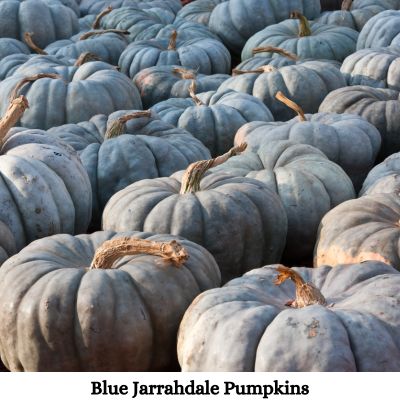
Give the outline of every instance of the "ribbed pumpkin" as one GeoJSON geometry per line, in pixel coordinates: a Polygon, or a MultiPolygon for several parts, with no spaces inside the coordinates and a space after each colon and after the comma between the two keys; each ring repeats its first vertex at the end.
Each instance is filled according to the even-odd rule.
{"type": "Polygon", "coordinates": [[[278,92],[277,98],[298,113],[298,117],[286,122],[264,122],[258,121],[245,124],[235,134],[235,144],[246,142],[249,147],[257,149],[273,140],[288,140],[314,146],[324,153],[329,159],[340,166],[351,179],[356,190],[359,190],[366,176],[373,166],[381,144],[381,137],[379,132],[375,127],[360,116],[349,114],[321,113],[313,114],[305,114],[299,106],[278,92]]]}
{"type": "Polygon", "coordinates": [[[286,121],[294,117],[296,113],[274,98],[279,90],[286,96],[290,98],[301,106],[306,113],[316,113],[321,103],[328,93],[336,89],[346,86],[346,82],[338,67],[330,63],[319,61],[308,61],[300,64],[287,66],[277,69],[271,66],[261,67],[253,71],[243,71],[233,70],[237,75],[232,77],[221,84],[219,90],[232,89],[241,92],[251,94],[263,101],[266,106],[270,109],[276,121],[286,121]]]}
{"type": "Polygon", "coordinates": [[[345,202],[331,210],[323,219],[319,228],[318,239],[315,250],[314,265],[318,266],[328,264],[333,266],[343,264],[356,263],[371,260],[381,261],[391,265],[396,269],[400,269],[400,228],[399,224],[400,216],[400,197],[398,193],[389,193],[381,194],[377,193],[365,196],[345,202]]]}
{"type": "Polygon", "coordinates": [[[212,12],[209,22],[210,29],[218,35],[226,46],[235,54],[240,54],[245,43],[251,36],[265,28],[267,26],[275,24],[289,18],[292,11],[299,11],[309,19],[313,19],[318,17],[320,13],[320,0],[315,0],[229,0],[216,6],[212,12]]]}
{"type": "Polygon", "coordinates": [[[329,160],[324,154],[314,147],[285,140],[279,141],[273,141],[263,142],[257,150],[249,150],[239,156],[232,158],[223,164],[211,170],[228,174],[256,179],[263,183],[280,197],[284,206],[288,219],[288,229],[286,245],[283,255],[283,259],[293,263],[310,258],[315,244],[318,227],[322,218],[330,209],[343,202],[355,197],[354,189],[351,180],[339,166],[329,160]]]}
{"type": "Polygon", "coordinates": [[[347,113],[356,114],[365,118],[379,130],[382,138],[382,144],[379,158],[381,159],[400,150],[400,92],[394,90],[386,89],[373,88],[366,86],[351,86],[338,89],[328,94],[320,106],[319,111],[322,112],[347,113]]]}
{"type": "Polygon", "coordinates": [[[388,10],[378,14],[369,20],[364,26],[360,33],[357,43],[357,50],[368,48],[377,48],[391,46],[396,46],[400,47],[400,10],[397,11],[393,10],[388,10]]]}
{"type": "Polygon", "coordinates": [[[79,25],[77,16],[71,9],[56,1],[48,3],[40,0],[27,0],[22,2],[14,0],[0,1],[0,37],[7,37],[22,40],[24,32],[32,32],[35,36],[36,42],[42,49],[50,43],[60,39],[69,38],[78,31],[79,25]]]}
{"type": "Polygon", "coordinates": [[[28,105],[26,98],[20,97],[12,101],[0,124],[1,149],[0,154],[0,221],[7,226],[1,226],[1,245],[9,255],[13,249],[19,250],[32,241],[47,236],[58,233],[81,233],[86,231],[90,220],[92,202],[90,184],[87,174],[73,149],[57,139],[44,135],[37,134],[29,130],[4,137],[8,130],[20,117],[28,105]]]}
{"type": "Polygon", "coordinates": [[[198,92],[203,92],[217,90],[224,81],[231,77],[229,75],[221,74],[208,75],[198,74],[194,71],[177,66],[155,66],[140,71],[134,78],[134,82],[139,89],[144,108],[148,108],[162,101],[172,97],[186,98],[190,97],[189,88],[195,78],[198,92]]]}
{"type": "Polygon", "coordinates": [[[363,49],[356,52],[346,58],[342,64],[341,71],[346,78],[349,85],[362,85],[381,88],[388,88],[400,91],[400,47],[395,47],[391,47],[372,49],[363,49]]]}
{"type": "Polygon", "coordinates": [[[55,64],[41,63],[34,65],[23,65],[15,71],[13,75],[0,83],[0,112],[4,113],[10,94],[16,91],[26,96],[28,100],[33,106],[25,113],[20,122],[22,127],[45,129],[67,123],[74,123],[87,120],[99,113],[109,114],[119,109],[142,109],[138,88],[123,74],[119,72],[112,66],[103,62],[90,62],[78,67],[69,65],[54,58],[55,64]],[[43,73],[47,74],[43,79],[35,80],[36,75],[43,73]]]}
{"type": "Polygon", "coordinates": [[[186,99],[178,98],[172,98],[159,103],[151,108],[165,121],[181,128],[185,129],[191,133],[205,145],[210,151],[213,156],[223,153],[229,150],[233,145],[234,138],[236,133],[241,126],[250,121],[273,121],[273,116],[267,107],[258,99],[250,95],[229,90],[217,92],[206,92],[196,96],[196,85],[194,80],[190,88],[190,92],[191,98],[186,99]]]}
{"type": "MultiPolygon", "coordinates": [[[[3,262],[7,260],[9,257],[17,252],[16,241],[12,233],[5,223],[0,220],[0,267],[3,262]]],[[[0,362],[0,371],[2,366],[0,362]]]]}
{"type": "Polygon", "coordinates": [[[272,265],[252,271],[220,288],[210,290],[198,296],[186,312],[180,326],[178,340],[178,358],[183,371],[225,372],[236,371],[279,372],[365,371],[400,371],[400,339],[397,333],[400,328],[399,288],[400,274],[390,266],[377,262],[367,262],[360,264],[344,265],[335,267],[325,266],[316,269],[304,268],[287,268],[281,265],[272,265]]]}
{"type": "Polygon", "coordinates": [[[16,39],[8,38],[0,38],[0,60],[2,60],[6,57],[10,55],[17,54],[30,54],[29,48],[23,43],[20,41],[16,39]]]}
{"type": "Polygon", "coordinates": [[[293,12],[293,19],[286,20],[278,24],[269,26],[253,35],[246,43],[241,54],[242,61],[251,57],[253,49],[266,46],[275,46],[283,49],[295,54],[301,59],[313,59],[320,60],[327,59],[339,61],[343,61],[346,57],[355,51],[358,37],[358,32],[350,28],[331,25],[322,24],[315,22],[308,22],[306,18],[298,12],[293,12]]]}
{"type": "Polygon", "coordinates": [[[156,39],[140,41],[136,41],[130,44],[121,55],[118,63],[121,71],[132,78],[143,69],[155,66],[163,66],[174,65],[195,70],[202,74],[229,74],[231,70],[231,57],[229,52],[221,42],[214,39],[202,38],[183,41],[179,40],[179,35],[177,31],[174,31],[169,39],[156,39]]]}
{"type": "Polygon", "coordinates": [[[217,264],[207,251],[194,243],[168,235],[154,235],[149,233],[131,232],[116,234],[112,232],[98,232],[91,235],[57,235],[34,242],[6,262],[0,269],[0,357],[8,369],[15,371],[156,371],[177,370],[176,351],[176,335],[181,318],[193,299],[203,291],[220,285],[220,275],[217,264]]]}
{"type": "Polygon", "coordinates": [[[207,26],[212,12],[216,6],[223,2],[229,0],[196,0],[198,1],[191,2],[185,5],[177,14],[177,16],[185,19],[189,21],[200,23],[207,26]]]}
{"type": "Polygon", "coordinates": [[[285,211],[279,197],[262,183],[254,179],[238,177],[221,173],[211,173],[203,177],[207,169],[221,163],[244,148],[243,145],[213,160],[201,161],[190,165],[187,170],[176,173],[170,177],[138,181],[114,195],[106,205],[103,215],[103,229],[121,231],[139,226],[144,230],[179,235],[203,246],[214,256],[220,268],[223,282],[238,276],[246,271],[257,267],[270,260],[279,260],[285,245],[287,229],[287,220],[285,211]]]}

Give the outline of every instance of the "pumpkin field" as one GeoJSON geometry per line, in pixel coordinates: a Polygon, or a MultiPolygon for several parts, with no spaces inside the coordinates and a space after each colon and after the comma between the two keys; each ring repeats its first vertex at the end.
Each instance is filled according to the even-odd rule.
{"type": "Polygon", "coordinates": [[[0,371],[84,372],[88,371],[197,372],[400,372],[400,0],[0,0],[0,371]]]}

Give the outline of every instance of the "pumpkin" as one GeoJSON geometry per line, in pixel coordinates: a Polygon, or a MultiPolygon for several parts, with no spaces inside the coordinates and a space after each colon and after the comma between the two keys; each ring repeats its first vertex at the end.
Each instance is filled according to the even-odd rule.
{"type": "Polygon", "coordinates": [[[373,88],[366,86],[351,86],[336,90],[328,94],[320,106],[319,111],[322,112],[347,113],[356,114],[365,118],[379,130],[382,138],[382,143],[379,160],[400,150],[400,92],[388,89],[373,88]]]}
{"type": "Polygon", "coordinates": [[[388,48],[362,49],[347,57],[342,64],[341,71],[344,75],[349,85],[361,85],[384,88],[394,89],[400,92],[400,47],[386,47],[388,48]]]}
{"type": "Polygon", "coordinates": [[[186,98],[190,96],[189,89],[191,83],[195,78],[198,92],[203,92],[217,90],[223,81],[227,80],[231,76],[223,74],[216,74],[208,76],[202,74],[198,74],[194,71],[177,66],[155,66],[143,70],[136,74],[133,80],[140,92],[142,102],[144,107],[148,108],[162,101],[172,97],[186,98]]]}
{"type": "Polygon", "coordinates": [[[220,37],[225,45],[235,54],[239,54],[246,42],[251,36],[265,28],[267,26],[275,24],[289,18],[291,12],[297,10],[310,19],[318,18],[320,11],[320,0],[292,0],[288,1],[276,0],[229,0],[217,5],[212,12],[209,22],[210,29],[220,37]]]}
{"type": "Polygon", "coordinates": [[[400,198],[398,193],[374,194],[366,195],[354,200],[350,200],[341,204],[330,211],[322,220],[319,228],[318,239],[315,249],[314,265],[319,266],[328,263],[333,266],[340,264],[346,264],[371,260],[380,261],[392,265],[395,269],[400,269],[399,239],[400,233],[399,225],[400,213],[400,198]]]}
{"type": "MultiPolygon", "coordinates": [[[[3,262],[7,260],[9,257],[17,252],[16,243],[14,236],[10,230],[4,222],[0,221],[0,267],[3,262]]],[[[1,368],[1,362],[0,364],[0,370],[1,368]]]]}
{"type": "Polygon", "coordinates": [[[89,176],[92,185],[93,199],[93,213],[92,224],[96,227],[100,226],[101,215],[106,204],[112,196],[132,183],[144,179],[169,176],[175,172],[186,168],[190,163],[210,157],[210,153],[201,143],[186,131],[175,127],[161,120],[153,112],[147,111],[141,112],[131,110],[129,111],[117,111],[109,116],[97,115],[92,120],[76,125],[66,125],[50,129],[47,134],[54,135],[72,145],[76,150],[80,150],[80,158],[89,176]]]}
{"type": "Polygon", "coordinates": [[[90,184],[87,174],[73,149],[57,139],[27,131],[5,136],[11,126],[15,124],[29,104],[24,97],[18,97],[12,101],[0,124],[1,149],[0,154],[0,197],[1,245],[8,255],[15,249],[20,250],[33,240],[58,233],[81,233],[86,231],[90,220],[92,202],[90,184]]]}
{"type": "Polygon", "coordinates": [[[361,264],[343,265],[335,267],[325,266],[315,269],[297,267],[290,269],[281,265],[271,265],[252,271],[220,288],[209,290],[198,296],[186,312],[180,325],[178,339],[178,357],[183,372],[202,371],[229,372],[233,371],[282,372],[295,372],[400,371],[400,341],[397,333],[400,327],[399,290],[400,274],[391,267],[379,262],[365,262],[361,264]]]}
{"type": "Polygon", "coordinates": [[[182,9],[178,11],[177,16],[185,19],[189,21],[200,23],[207,26],[212,12],[217,5],[228,0],[196,0],[198,1],[191,2],[185,5],[182,9]]]}
{"type": "Polygon", "coordinates": [[[360,192],[360,196],[384,193],[393,193],[400,194],[400,153],[395,153],[388,157],[382,162],[374,167],[369,173],[364,182],[360,192]]]}
{"type": "Polygon", "coordinates": [[[332,161],[340,166],[350,178],[356,190],[360,188],[366,176],[373,166],[381,144],[381,137],[379,131],[362,117],[349,114],[319,113],[315,114],[305,114],[301,108],[278,91],[277,98],[298,113],[298,117],[286,122],[268,122],[256,121],[245,124],[238,130],[235,136],[235,144],[246,142],[250,148],[257,149],[261,146],[266,146],[273,140],[288,140],[298,143],[311,145],[321,151],[332,161]]]}
{"type": "Polygon", "coordinates": [[[7,37],[22,40],[24,32],[30,32],[34,34],[36,42],[41,48],[57,40],[69,38],[78,31],[79,25],[77,15],[69,8],[57,1],[47,3],[41,0],[27,0],[22,2],[14,0],[6,1],[0,1],[0,37],[7,37]]]}
{"type": "Polygon", "coordinates": [[[331,25],[322,24],[315,22],[308,22],[306,18],[298,12],[292,13],[293,19],[286,20],[278,24],[269,26],[253,35],[246,43],[243,49],[241,57],[244,60],[251,57],[253,49],[268,46],[273,46],[281,48],[295,54],[301,59],[327,59],[331,60],[342,61],[349,55],[355,51],[358,37],[358,32],[350,28],[331,25]]]}
{"type": "Polygon", "coordinates": [[[217,165],[246,148],[242,146],[232,149],[227,153],[214,159],[191,164],[186,171],[177,172],[170,177],[139,181],[116,193],[109,201],[104,210],[102,224],[104,230],[124,231],[129,226],[141,226],[143,230],[178,235],[203,246],[214,256],[220,268],[223,282],[240,275],[244,272],[261,265],[269,260],[279,260],[285,245],[287,226],[287,217],[279,197],[264,184],[254,179],[238,177],[221,173],[211,173],[203,177],[208,168],[217,165]]]}
{"type": "Polygon", "coordinates": [[[262,100],[266,106],[270,109],[276,121],[286,121],[294,117],[296,113],[275,99],[275,95],[279,91],[300,105],[306,113],[315,113],[326,95],[333,90],[346,86],[346,81],[338,68],[333,64],[320,61],[308,61],[297,65],[291,65],[276,69],[270,66],[262,67],[254,70],[246,71],[241,71],[236,69],[233,71],[236,75],[222,83],[219,90],[230,89],[250,94],[262,100]]]}
{"type": "Polygon", "coordinates": [[[360,33],[357,43],[357,50],[368,48],[378,48],[390,46],[396,46],[400,47],[400,10],[387,10],[376,15],[366,23],[360,33]]]}
{"type": "Polygon", "coordinates": [[[210,254],[200,246],[186,240],[167,235],[157,235],[139,232],[116,233],[112,232],[97,232],[91,235],[57,235],[37,241],[26,248],[3,264],[0,271],[0,315],[3,322],[0,327],[0,355],[5,366],[12,371],[156,371],[177,369],[176,352],[176,336],[180,320],[192,300],[202,291],[216,287],[221,283],[218,267],[210,254]]]}
{"type": "Polygon", "coordinates": [[[232,147],[235,134],[241,126],[250,121],[273,121],[273,116],[267,107],[258,99],[250,95],[229,90],[217,92],[206,92],[196,96],[196,82],[193,80],[190,90],[191,98],[186,99],[180,98],[172,98],[156,104],[152,108],[163,120],[174,125],[187,130],[203,143],[210,151],[213,156],[226,152],[232,147]]]}
{"type": "Polygon", "coordinates": [[[16,39],[8,38],[0,38],[0,61],[4,59],[6,57],[10,55],[19,54],[30,54],[29,48],[23,43],[20,41],[16,39]]]}
{"type": "Polygon", "coordinates": [[[90,119],[93,115],[104,113],[108,114],[124,108],[138,109],[142,108],[139,92],[134,84],[123,74],[117,71],[111,65],[101,62],[92,62],[86,63],[81,66],[70,66],[63,62],[54,58],[54,64],[39,63],[31,65],[25,64],[18,68],[13,75],[4,80],[0,84],[0,112],[4,113],[7,100],[12,92],[21,92],[34,106],[27,110],[20,122],[21,126],[32,128],[45,129],[67,123],[74,123],[90,119]],[[45,73],[47,77],[35,81],[35,75],[45,73]]]}
{"type": "Polygon", "coordinates": [[[284,140],[263,142],[257,150],[253,149],[231,159],[212,170],[226,173],[231,175],[252,178],[261,181],[280,197],[284,206],[288,220],[288,229],[286,245],[283,255],[283,259],[289,262],[308,259],[314,247],[319,224],[322,218],[330,209],[343,202],[355,197],[354,189],[351,180],[339,166],[332,162],[320,151],[312,146],[284,140]]]}
{"type": "Polygon", "coordinates": [[[125,49],[121,55],[118,63],[121,71],[132,78],[143,69],[155,66],[176,65],[194,69],[200,73],[208,75],[221,73],[222,74],[229,74],[231,70],[231,57],[229,52],[221,42],[217,40],[205,38],[194,39],[185,41],[180,41],[178,32],[174,31],[169,39],[157,39],[138,41],[132,43],[125,49]]]}

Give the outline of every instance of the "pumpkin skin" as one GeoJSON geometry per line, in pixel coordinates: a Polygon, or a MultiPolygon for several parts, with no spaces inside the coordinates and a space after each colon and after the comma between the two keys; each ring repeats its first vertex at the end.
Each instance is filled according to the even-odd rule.
{"type": "Polygon", "coordinates": [[[246,42],[251,36],[265,28],[267,26],[275,24],[288,18],[292,12],[297,10],[310,19],[318,18],[320,11],[320,4],[319,0],[292,0],[288,1],[274,0],[229,0],[216,6],[212,12],[209,22],[210,29],[220,37],[225,45],[235,54],[239,54],[246,42]]]}
{"type": "Polygon", "coordinates": [[[322,24],[315,22],[310,22],[311,34],[310,36],[299,37],[299,21],[296,19],[284,20],[278,24],[269,26],[253,35],[246,43],[241,54],[242,60],[252,57],[252,50],[257,47],[270,46],[279,47],[297,55],[301,59],[331,60],[342,61],[356,50],[358,32],[349,28],[322,24]]]}
{"type": "Polygon", "coordinates": [[[212,12],[215,7],[219,4],[229,0],[199,0],[186,4],[177,14],[177,16],[185,19],[189,21],[200,23],[204,25],[208,26],[209,20],[212,12]]]}
{"type": "Polygon", "coordinates": [[[176,238],[169,235],[155,235],[150,233],[130,232],[117,234],[112,232],[97,232],[91,235],[57,235],[34,242],[5,263],[1,269],[0,312],[3,323],[0,328],[0,352],[3,363],[12,371],[156,371],[177,369],[176,354],[176,336],[180,320],[192,300],[202,291],[219,286],[220,276],[217,265],[210,254],[198,245],[183,239],[178,239],[189,254],[189,259],[179,268],[164,262],[159,257],[148,255],[126,256],[116,262],[116,267],[110,270],[88,269],[95,250],[107,240],[127,235],[159,242],[169,241],[176,238]],[[24,324],[17,323],[20,317],[24,324]],[[15,311],[6,312],[9,307],[15,311]]]}
{"type": "Polygon", "coordinates": [[[50,43],[60,39],[65,39],[70,37],[78,31],[79,25],[77,16],[72,10],[59,2],[55,2],[48,4],[40,0],[29,0],[20,2],[13,0],[8,1],[0,1],[0,37],[7,37],[22,40],[24,32],[30,32],[34,34],[36,44],[40,47],[43,48],[50,43]]]}
{"type": "Polygon", "coordinates": [[[130,44],[121,55],[118,63],[121,71],[132,78],[143,69],[155,66],[176,65],[195,70],[202,74],[208,75],[215,74],[229,74],[231,70],[231,57],[229,52],[221,42],[217,40],[204,38],[185,41],[180,41],[178,36],[178,40],[176,44],[172,49],[169,45],[170,41],[166,39],[156,39],[144,41],[136,41],[130,44]]]}
{"type": "Polygon", "coordinates": [[[307,281],[311,281],[325,296],[328,306],[312,305],[297,309],[283,306],[288,300],[296,297],[293,282],[287,282],[277,287],[273,282],[277,274],[275,265],[254,270],[220,288],[209,290],[198,296],[186,312],[180,326],[178,338],[178,357],[183,372],[197,371],[218,372],[250,371],[263,372],[279,371],[283,372],[362,371],[400,371],[400,342],[397,334],[400,324],[398,308],[400,276],[398,272],[389,266],[378,262],[366,262],[361,264],[344,265],[335,267],[325,266],[316,269],[306,268],[293,268],[307,281]]]}
{"type": "Polygon", "coordinates": [[[28,130],[20,133],[9,134],[1,147],[0,166],[0,220],[7,226],[15,241],[15,246],[18,251],[34,240],[57,233],[81,233],[86,231],[90,221],[92,202],[90,183],[88,176],[75,152],[72,148],[61,141],[35,131],[28,130]]]}
{"type": "Polygon", "coordinates": [[[0,83],[0,113],[4,114],[10,94],[21,79],[42,72],[59,74],[63,79],[56,79],[44,78],[28,84],[21,89],[19,93],[26,96],[30,104],[35,105],[27,110],[19,122],[20,126],[31,128],[46,129],[67,123],[75,123],[87,120],[96,114],[103,113],[109,114],[117,110],[128,108],[141,110],[142,106],[139,93],[135,85],[123,74],[119,72],[112,66],[103,62],[90,62],[78,67],[70,66],[54,57],[54,66],[46,63],[34,65],[23,65],[15,71],[13,75],[0,83]]]}
{"type": "Polygon", "coordinates": [[[357,191],[360,189],[365,178],[374,165],[381,143],[381,137],[379,131],[371,124],[361,117],[349,114],[318,113],[316,114],[305,114],[306,121],[301,121],[297,117],[285,123],[279,122],[251,122],[242,126],[237,132],[234,140],[235,146],[245,141],[250,148],[256,149],[274,140],[289,140],[297,143],[308,144],[322,151],[329,160],[339,165],[348,175],[357,191]]]}
{"type": "Polygon", "coordinates": [[[328,94],[320,106],[319,112],[349,113],[360,115],[366,119],[378,129],[382,138],[382,144],[380,153],[378,158],[382,159],[400,150],[400,139],[399,135],[400,129],[400,92],[388,89],[373,88],[366,86],[351,86],[336,90],[328,94]]]}
{"type": "Polygon", "coordinates": [[[370,49],[363,49],[356,52],[346,58],[342,64],[341,71],[346,78],[349,85],[353,86],[358,85],[362,85],[381,88],[388,88],[400,91],[400,47],[386,47],[388,48],[370,49]]]}
{"type": "Polygon", "coordinates": [[[395,153],[388,157],[381,163],[375,166],[369,173],[364,182],[359,195],[362,196],[383,193],[393,193],[400,194],[400,153],[395,153]]]}
{"type": "Polygon", "coordinates": [[[315,249],[314,265],[318,267],[327,263],[333,266],[343,264],[373,260],[381,261],[391,265],[396,269],[400,269],[399,239],[400,199],[398,193],[385,193],[368,195],[352,200],[343,203],[331,210],[323,219],[319,228],[318,239],[315,249]]]}
{"type": "Polygon", "coordinates": [[[312,253],[315,243],[318,227],[322,218],[330,209],[343,202],[355,197],[353,185],[349,178],[339,166],[329,160],[324,154],[314,147],[285,140],[264,142],[257,150],[251,150],[230,159],[221,165],[211,170],[222,172],[236,176],[241,176],[259,180],[280,196],[288,218],[288,229],[286,245],[283,255],[284,260],[292,262],[308,258],[312,253]]]}
{"type": "Polygon", "coordinates": [[[0,38],[0,61],[4,59],[6,57],[10,55],[17,54],[26,54],[26,55],[30,54],[30,51],[28,47],[22,42],[16,39],[8,38],[0,38]]]}
{"type": "MultiPolygon", "coordinates": [[[[16,243],[12,233],[5,223],[0,220],[0,267],[3,262],[7,260],[9,257],[17,252],[16,243]]],[[[0,371],[2,366],[0,362],[0,371]]]]}
{"type": "Polygon", "coordinates": [[[378,48],[390,46],[395,46],[400,47],[400,11],[392,10],[387,10],[376,15],[366,23],[360,33],[357,43],[357,50],[368,48],[378,48]]]}
{"type": "Polygon", "coordinates": [[[301,106],[305,113],[314,113],[318,111],[318,108],[328,93],[336,89],[346,86],[346,81],[338,68],[333,64],[320,61],[309,61],[296,65],[289,65],[270,72],[258,73],[248,73],[232,77],[221,84],[219,90],[230,89],[250,94],[262,100],[266,106],[270,109],[276,121],[286,121],[296,116],[294,111],[275,99],[276,92],[281,91],[286,96],[301,106]]]}
{"type": "Polygon", "coordinates": [[[194,78],[196,81],[198,93],[217,90],[224,81],[231,77],[225,74],[214,74],[209,76],[201,74],[197,74],[192,70],[184,70],[183,74],[178,71],[183,69],[178,66],[156,66],[142,70],[135,76],[133,80],[139,90],[144,108],[148,108],[162,101],[172,97],[186,98],[189,97],[189,86],[194,78]]]}
{"type": "Polygon", "coordinates": [[[232,176],[221,173],[210,173],[201,180],[199,192],[179,195],[183,170],[167,178],[160,178],[139,181],[116,193],[106,205],[103,215],[102,226],[104,230],[124,231],[129,226],[140,226],[145,230],[151,229],[159,233],[169,233],[187,238],[205,247],[215,258],[220,268],[223,282],[240,275],[245,271],[263,264],[264,260],[280,259],[285,244],[287,229],[287,217],[279,197],[258,180],[232,176]]]}
{"type": "Polygon", "coordinates": [[[98,115],[94,117],[89,121],[76,125],[66,125],[50,129],[47,134],[54,135],[70,144],[78,151],[81,147],[80,158],[89,176],[91,183],[93,195],[93,212],[92,223],[96,228],[100,226],[101,215],[107,202],[114,194],[135,182],[145,179],[169,176],[175,172],[186,168],[192,162],[210,158],[210,153],[203,145],[188,132],[171,125],[159,119],[157,115],[153,114],[149,117],[141,117],[127,122],[124,135],[108,139],[105,138],[107,128],[114,121],[123,115],[135,113],[135,109],[113,112],[110,116],[98,115]],[[86,143],[82,146],[84,139],[86,143]]]}
{"type": "Polygon", "coordinates": [[[182,99],[178,98],[170,99],[164,101],[156,104],[152,108],[164,121],[190,132],[208,148],[213,156],[227,152],[233,145],[235,134],[242,125],[249,121],[273,121],[273,116],[267,107],[259,100],[252,96],[230,90],[216,92],[206,92],[198,95],[197,99],[203,103],[199,106],[192,98],[182,99]]]}

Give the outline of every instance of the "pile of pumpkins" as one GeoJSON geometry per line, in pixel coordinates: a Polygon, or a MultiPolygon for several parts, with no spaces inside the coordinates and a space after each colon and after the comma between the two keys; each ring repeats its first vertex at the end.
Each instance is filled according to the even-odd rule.
{"type": "Polygon", "coordinates": [[[0,0],[0,358],[8,371],[400,371],[400,0],[0,0]]]}

